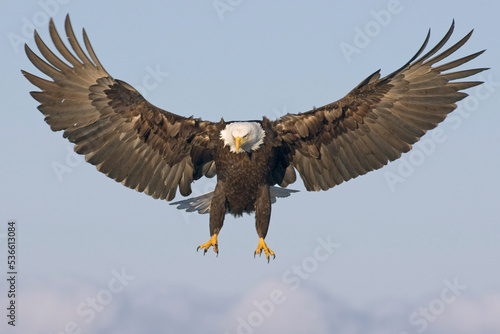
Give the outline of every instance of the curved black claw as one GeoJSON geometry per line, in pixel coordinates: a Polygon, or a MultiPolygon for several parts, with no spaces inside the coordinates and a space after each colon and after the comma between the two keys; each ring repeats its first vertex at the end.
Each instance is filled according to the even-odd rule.
{"type": "Polygon", "coordinates": [[[203,255],[205,255],[210,248],[212,246],[214,251],[217,255],[218,258],[218,251],[217,234],[214,234],[208,242],[197,247],[197,253],[201,247],[203,250],[203,255]]]}
{"type": "Polygon", "coordinates": [[[258,246],[255,252],[254,253],[254,259],[257,254],[259,254],[261,257],[263,250],[265,254],[268,262],[269,263],[270,262],[270,258],[272,255],[274,260],[275,258],[275,253],[267,247],[266,243],[265,243],[263,238],[260,238],[258,246]]]}

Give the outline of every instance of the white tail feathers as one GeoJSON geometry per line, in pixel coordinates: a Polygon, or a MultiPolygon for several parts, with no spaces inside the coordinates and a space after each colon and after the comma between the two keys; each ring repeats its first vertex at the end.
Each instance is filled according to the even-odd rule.
{"type": "MultiPolygon", "coordinates": [[[[213,195],[213,191],[207,193],[194,197],[172,203],[169,205],[177,205],[177,209],[181,210],[185,210],[188,212],[193,212],[197,211],[201,214],[210,213],[210,206],[213,195]]],[[[270,188],[271,204],[275,203],[277,198],[284,198],[289,196],[293,193],[298,192],[298,190],[287,189],[279,187],[271,186],[270,188]]]]}

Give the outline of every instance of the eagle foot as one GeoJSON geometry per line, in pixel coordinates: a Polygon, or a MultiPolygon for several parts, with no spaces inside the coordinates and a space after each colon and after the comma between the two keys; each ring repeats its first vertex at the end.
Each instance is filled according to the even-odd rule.
{"type": "Polygon", "coordinates": [[[262,253],[263,250],[269,263],[271,255],[275,260],[275,253],[270,249],[268,247],[264,241],[264,238],[260,238],[259,241],[258,246],[255,252],[254,253],[254,258],[258,253],[260,257],[262,253]]]}
{"type": "Polygon", "coordinates": [[[199,246],[198,245],[197,252],[200,248],[203,249],[203,255],[205,255],[209,249],[209,248],[213,246],[213,249],[214,251],[217,255],[218,257],[218,251],[217,234],[214,234],[209,241],[199,246]]]}

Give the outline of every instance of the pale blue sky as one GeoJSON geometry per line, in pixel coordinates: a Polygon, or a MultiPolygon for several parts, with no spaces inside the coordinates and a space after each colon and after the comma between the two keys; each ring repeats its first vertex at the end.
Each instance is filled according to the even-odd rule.
{"type": "MultiPolygon", "coordinates": [[[[496,67],[500,54],[498,40],[500,3],[493,1],[359,1],[355,2],[313,1],[99,1],[27,0],[21,5],[9,1],[0,15],[2,76],[0,82],[3,105],[0,115],[0,147],[3,159],[0,165],[0,259],[6,259],[5,235],[7,221],[15,218],[19,227],[19,304],[19,333],[35,328],[42,333],[59,333],[72,320],[88,333],[135,333],[148,324],[149,332],[237,333],[239,318],[249,320],[260,301],[271,298],[273,291],[284,292],[283,303],[274,302],[274,311],[251,329],[256,333],[305,331],[370,333],[378,331],[415,333],[424,326],[409,322],[412,314],[436,299],[454,278],[467,287],[445,311],[427,324],[425,333],[471,331],[482,333],[484,323],[500,330],[500,323],[469,310],[480,308],[500,312],[500,242],[499,171],[500,75],[496,67]],[[270,263],[252,256],[258,241],[252,216],[228,217],[219,238],[220,255],[195,253],[198,245],[208,240],[208,215],[184,214],[164,202],[129,189],[104,176],[71,152],[73,146],[58,133],[51,132],[28,92],[36,89],[20,75],[20,69],[40,74],[26,58],[21,41],[36,49],[33,38],[24,36],[33,24],[50,47],[45,13],[53,15],[58,31],[63,32],[64,15],[69,12],[79,39],[84,26],[100,61],[111,75],[143,89],[149,102],[172,112],[214,120],[275,118],[285,113],[305,111],[339,99],[379,67],[383,75],[392,72],[413,56],[431,27],[430,47],[439,41],[455,18],[456,26],[452,44],[474,28],[473,36],[453,59],[487,48],[487,52],[465,67],[493,67],[475,79],[489,82],[485,87],[468,91],[470,96],[449,119],[401,160],[323,193],[307,193],[300,180],[289,187],[302,191],[274,204],[267,242],[278,257],[270,263]],[[80,304],[103,290],[122,268],[135,278],[90,320],[76,311],[80,304]],[[323,262],[313,258],[320,238],[340,244],[323,262]],[[340,46],[356,46],[357,52],[347,57],[340,46]],[[215,6],[223,2],[232,9],[218,14],[215,6]],[[369,39],[361,43],[357,34],[368,29],[369,39]],[[53,166],[65,166],[68,172],[58,176],[53,166]],[[475,317],[466,323],[463,311],[475,317]],[[306,274],[293,270],[299,265],[306,274]]],[[[213,189],[215,180],[201,180],[194,185],[196,195],[213,189]]],[[[1,309],[8,303],[1,284],[1,309]]]]}

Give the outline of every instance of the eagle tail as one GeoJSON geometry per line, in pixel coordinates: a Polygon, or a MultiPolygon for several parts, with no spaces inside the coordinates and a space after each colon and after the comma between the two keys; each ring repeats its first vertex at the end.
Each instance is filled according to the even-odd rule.
{"type": "MultiPolygon", "coordinates": [[[[211,201],[213,197],[214,191],[213,191],[194,197],[188,198],[188,199],[170,203],[170,205],[177,205],[177,209],[181,210],[185,210],[188,212],[193,212],[197,211],[201,214],[209,213],[210,209],[211,201]]],[[[298,192],[298,190],[288,189],[283,188],[279,187],[271,186],[270,189],[271,203],[274,204],[277,198],[282,198],[289,197],[293,193],[298,192]]]]}
{"type": "Polygon", "coordinates": [[[197,211],[201,214],[210,213],[210,205],[215,191],[212,191],[195,197],[188,198],[188,199],[170,203],[170,205],[177,205],[177,209],[181,210],[185,210],[188,212],[193,212],[197,211]]]}
{"type": "Polygon", "coordinates": [[[298,190],[289,189],[278,187],[272,186],[270,187],[270,191],[271,203],[273,204],[275,203],[277,198],[284,198],[288,197],[293,193],[300,191],[298,190]]]}

